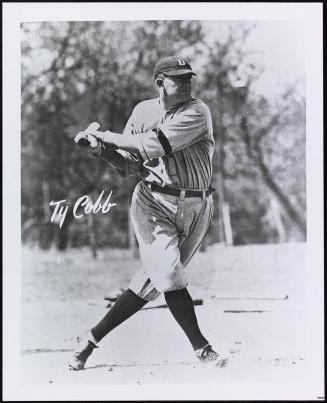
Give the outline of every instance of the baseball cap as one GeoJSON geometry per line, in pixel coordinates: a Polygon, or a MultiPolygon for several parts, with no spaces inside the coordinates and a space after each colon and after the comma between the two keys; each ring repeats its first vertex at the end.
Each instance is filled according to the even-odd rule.
{"type": "Polygon", "coordinates": [[[154,71],[154,78],[159,74],[163,74],[169,76],[173,76],[187,74],[191,74],[196,75],[192,70],[190,65],[184,58],[173,56],[168,56],[170,57],[165,57],[159,60],[155,66],[154,71]]]}

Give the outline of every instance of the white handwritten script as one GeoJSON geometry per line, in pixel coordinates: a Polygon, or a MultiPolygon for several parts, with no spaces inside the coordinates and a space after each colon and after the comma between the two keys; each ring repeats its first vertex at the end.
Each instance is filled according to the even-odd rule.
{"type": "MultiPolygon", "coordinates": [[[[106,199],[102,202],[104,196],[104,192],[103,190],[97,199],[94,204],[89,196],[85,195],[79,198],[75,203],[73,209],[73,216],[78,219],[84,216],[82,212],[78,214],[77,210],[81,207],[84,207],[84,214],[96,214],[100,212],[103,214],[109,213],[111,208],[117,204],[115,203],[109,203],[112,195],[112,190],[106,199]]],[[[58,222],[60,229],[63,224],[67,214],[69,206],[67,204],[65,199],[57,201],[52,201],[48,204],[55,207],[51,217],[51,222],[58,222]]]]}

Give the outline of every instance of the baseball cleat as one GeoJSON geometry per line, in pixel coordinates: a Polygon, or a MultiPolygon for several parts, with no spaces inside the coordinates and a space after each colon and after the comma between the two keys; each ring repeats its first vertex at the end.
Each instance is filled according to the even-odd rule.
{"type": "Polygon", "coordinates": [[[195,351],[197,357],[201,362],[203,364],[207,366],[220,367],[225,367],[228,361],[228,359],[219,354],[213,350],[211,344],[210,346],[209,344],[204,347],[195,351]]]}
{"type": "Polygon", "coordinates": [[[76,349],[74,351],[72,359],[68,365],[70,370],[83,370],[86,362],[88,358],[91,354],[92,353],[94,348],[99,348],[94,343],[86,338],[77,337],[78,345],[76,349]]]}

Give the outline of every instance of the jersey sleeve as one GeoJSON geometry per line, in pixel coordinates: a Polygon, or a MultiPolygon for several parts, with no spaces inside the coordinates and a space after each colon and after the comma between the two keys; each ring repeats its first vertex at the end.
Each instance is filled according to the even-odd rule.
{"type": "Polygon", "coordinates": [[[137,120],[138,108],[138,104],[134,109],[127,122],[123,131],[123,134],[138,134],[136,129],[135,126],[135,121],[137,120]]]}
{"type": "Polygon", "coordinates": [[[148,132],[140,136],[140,143],[139,150],[144,160],[148,160],[161,157],[183,149],[197,142],[207,136],[209,129],[208,117],[203,111],[193,108],[189,108],[175,115],[169,117],[152,132],[148,132]]]}
{"type": "Polygon", "coordinates": [[[133,131],[133,112],[132,114],[129,118],[127,122],[123,131],[123,134],[134,134],[133,131]]]}

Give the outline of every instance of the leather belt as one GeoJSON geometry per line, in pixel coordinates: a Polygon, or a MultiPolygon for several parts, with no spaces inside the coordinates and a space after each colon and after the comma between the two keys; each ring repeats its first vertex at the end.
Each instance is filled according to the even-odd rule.
{"type": "Polygon", "coordinates": [[[168,187],[163,187],[156,184],[145,181],[144,182],[148,189],[157,192],[165,194],[180,197],[184,192],[184,196],[185,198],[192,197],[200,197],[203,199],[207,197],[215,191],[215,189],[210,185],[208,189],[204,190],[185,190],[168,187]]]}

